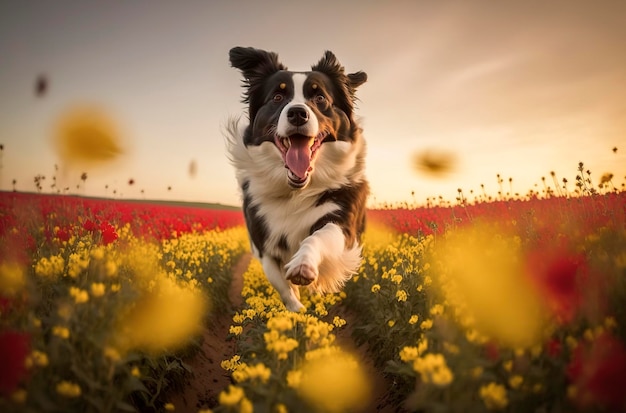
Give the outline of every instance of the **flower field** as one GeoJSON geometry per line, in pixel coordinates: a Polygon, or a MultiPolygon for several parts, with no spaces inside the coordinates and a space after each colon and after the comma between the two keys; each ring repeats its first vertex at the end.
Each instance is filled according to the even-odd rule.
{"type": "Polygon", "coordinates": [[[322,296],[302,293],[306,312],[288,313],[265,278],[259,262],[253,259],[241,274],[232,269],[250,252],[241,212],[72,197],[1,192],[0,203],[0,412],[126,411],[259,412],[489,411],[538,412],[588,411],[609,412],[626,410],[623,382],[626,365],[626,201],[625,192],[467,203],[451,206],[411,207],[369,210],[361,268],[339,294],[322,296]],[[229,380],[206,382],[211,397],[199,397],[191,406],[181,403],[179,395],[199,373],[194,363],[208,334],[223,334],[214,326],[225,321],[218,374],[229,380]],[[233,287],[241,299],[231,299],[233,287]]]}

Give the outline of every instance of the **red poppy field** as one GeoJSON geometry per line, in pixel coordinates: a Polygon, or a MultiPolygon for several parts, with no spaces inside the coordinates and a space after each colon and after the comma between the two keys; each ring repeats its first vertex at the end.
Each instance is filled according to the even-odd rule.
{"type": "Polygon", "coordinates": [[[625,192],[592,193],[579,196],[547,194],[541,198],[466,201],[463,197],[454,205],[370,209],[361,268],[340,294],[324,296],[302,294],[306,312],[288,313],[265,279],[258,261],[251,259],[241,211],[68,196],[0,192],[0,410],[9,412],[128,411],[238,412],[509,411],[626,411],[622,380],[626,367],[626,200],[625,192]]]}

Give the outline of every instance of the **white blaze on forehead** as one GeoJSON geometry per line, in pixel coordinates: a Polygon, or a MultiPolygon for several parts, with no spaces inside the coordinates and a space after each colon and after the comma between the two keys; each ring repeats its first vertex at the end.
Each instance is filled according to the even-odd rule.
{"type": "Polygon", "coordinates": [[[278,135],[286,137],[296,133],[308,136],[317,136],[319,132],[319,123],[315,114],[306,103],[307,101],[304,95],[304,84],[307,78],[307,75],[302,73],[295,73],[292,75],[293,87],[293,97],[289,103],[283,108],[278,121],[277,128],[278,135]],[[294,106],[301,106],[305,108],[309,116],[309,121],[303,125],[297,128],[290,124],[287,116],[289,109],[294,106]]]}
{"type": "Polygon", "coordinates": [[[294,96],[291,102],[293,104],[305,104],[306,101],[304,97],[304,83],[307,77],[305,74],[299,73],[295,73],[292,77],[294,88],[294,96]]]}

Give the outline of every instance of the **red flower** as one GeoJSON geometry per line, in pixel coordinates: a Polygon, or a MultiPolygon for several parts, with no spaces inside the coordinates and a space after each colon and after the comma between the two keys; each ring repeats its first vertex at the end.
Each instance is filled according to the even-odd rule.
{"type": "Polygon", "coordinates": [[[578,254],[563,250],[546,252],[542,250],[529,254],[528,263],[530,276],[538,286],[539,290],[546,296],[553,311],[560,320],[566,323],[571,321],[576,314],[582,302],[582,294],[581,283],[587,271],[586,260],[584,254],[578,254]]]}
{"type": "Polygon", "coordinates": [[[88,219],[84,222],[83,227],[84,229],[88,231],[93,232],[97,230],[97,226],[92,220],[88,219]]]}
{"type": "Polygon", "coordinates": [[[25,361],[30,351],[30,336],[24,333],[12,331],[0,332],[0,366],[2,366],[0,373],[0,395],[6,396],[12,394],[17,388],[20,382],[25,376],[27,371],[25,361]]]}
{"type": "Polygon", "coordinates": [[[110,224],[106,222],[103,222],[100,226],[100,228],[102,236],[102,240],[104,245],[107,245],[113,242],[118,239],[118,235],[115,230],[115,227],[110,224]]]}
{"type": "Polygon", "coordinates": [[[626,348],[623,343],[608,332],[603,332],[591,344],[585,343],[578,346],[575,350],[571,361],[567,369],[568,379],[577,387],[576,401],[583,407],[600,404],[616,411],[626,411],[626,395],[623,391],[623,376],[626,369],[626,348]]]}
{"type": "Polygon", "coordinates": [[[70,235],[68,231],[63,229],[58,229],[56,233],[56,237],[61,241],[68,241],[70,237],[70,235]]]}

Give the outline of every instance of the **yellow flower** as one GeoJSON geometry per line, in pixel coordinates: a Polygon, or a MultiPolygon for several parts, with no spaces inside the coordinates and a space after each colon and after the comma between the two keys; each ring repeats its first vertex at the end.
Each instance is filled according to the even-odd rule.
{"type": "Polygon", "coordinates": [[[64,339],[68,339],[70,335],[70,332],[68,328],[61,326],[54,326],[52,329],[52,334],[56,336],[64,339]]]}
{"type": "Polygon", "coordinates": [[[91,286],[91,295],[95,297],[100,297],[104,295],[106,290],[106,287],[104,283],[92,283],[91,286]]]}
{"type": "Polygon", "coordinates": [[[104,351],[104,355],[112,361],[115,362],[119,361],[121,358],[121,356],[117,349],[114,348],[109,346],[105,346],[104,351]]]}
{"type": "Polygon", "coordinates": [[[241,401],[239,407],[239,413],[253,413],[253,406],[251,402],[248,398],[244,397],[241,401]]]}
{"type": "Polygon", "coordinates": [[[470,228],[454,230],[446,234],[446,238],[437,244],[430,261],[439,263],[440,271],[435,272],[438,276],[436,285],[451,306],[462,308],[464,313],[472,317],[474,321],[474,327],[482,334],[496,339],[503,345],[513,348],[527,348],[542,341],[546,330],[547,310],[544,303],[528,280],[520,246],[516,244],[514,237],[498,229],[484,225],[477,225],[470,228]]]}
{"type": "Polygon", "coordinates": [[[59,256],[52,256],[48,258],[44,257],[39,260],[35,265],[35,272],[38,276],[47,277],[55,277],[59,275],[63,274],[65,267],[65,262],[63,258],[59,256]]]}
{"type": "Polygon", "coordinates": [[[268,320],[267,325],[268,329],[272,329],[276,330],[280,332],[290,330],[293,328],[293,323],[289,315],[282,316],[275,316],[268,320]]]}
{"type": "Polygon", "coordinates": [[[234,406],[238,405],[240,401],[244,398],[244,390],[240,387],[232,385],[229,385],[227,389],[220,392],[218,399],[220,405],[229,406],[234,406]]]}
{"type": "Polygon", "coordinates": [[[81,389],[79,385],[69,381],[60,381],[56,386],[56,392],[61,395],[68,398],[75,398],[81,396],[81,389]]]}
{"type": "Polygon", "coordinates": [[[6,296],[12,296],[19,292],[23,288],[25,283],[24,274],[22,267],[14,263],[5,263],[0,264],[0,293],[6,296]]]}
{"type": "Polygon", "coordinates": [[[108,260],[105,264],[105,273],[108,277],[112,277],[116,275],[117,273],[117,264],[113,261],[108,260]]]}
{"type": "Polygon", "coordinates": [[[443,314],[443,307],[441,304],[437,304],[433,306],[432,306],[430,310],[430,314],[434,316],[443,314]]]}
{"type": "Polygon", "coordinates": [[[343,326],[346,325],[346,320],[343,319],[338,316],[335,316],[333,320],[333,325],[338,328],[343,326]]]}
{"type": "Polygon", "coordinates": [[[433,324],[433,320],[431,319],[426,319],[428,320],[424,320],[420,325],[420,328],[423,330],[428,330],[432,328],[433,324]]]}
{"type": "Polygon", "coordinates": [[[26,360],[26,366],[29,368],[33,366],[45,367],[49,364],[49,360],[47,354],[37,350],[33,350],[26,360]]]}
{"type": "Polygon", "coordinates": [[[409,320],[408,323],[411,325],[413,325],[417,323],[418,321],[418,315],[412,315],[409,320]]]}
{"type": "Polygon", "coordinates": [[[69,293],[74,299],[76,304],[86,303],[89,299],[89,295],[87,291],[74,287],[70,287],[69,293]]]}
{"type": "Polygon", "coordinates": [[[479,394],[484,403],[488,410],[501,410],[507,407],[508,401],[506,389],[504,386],[492,382],[488,384],[480,387],[479,394]]]}
{"type": "Polygon", "coordinates": [[[420,374],[421,380],[425,383],[431,383],[437,386],[444,387],[451,383],[453,379],[453,375],[448,367],[445,359],[442,354],[426,354],[425,356],[415,359],[413,363],[413,369],[420,374]]]}
{"type": "Polygon", "coordinates": [[[26,400],[28,394],[26,390],[24,389],[18,389],[11,394],[11,399],[14,403],[19,404],[23,404],[26,400]]]}
{"type": "Polygon", "coordinates": [[[164,409],[167,411],[175,411],[175,407],[173,403],[169,402],[164,404],[164,409]]]}
{"type": "Polygon", "coordinates": [[[399,352],[399,356],[401,360],[405,362],[412,361],[418,358],[419,356],[418,347],[406,346],[402,348],[403,349],[399,352]]]}
{"type": "Polygon", "coordinates": [[[517,389],[522,385],[523,381],[523,377],[519,375],[514,375],[509,378],[509,386],[513,389],[517,389]]]}
{"type": "Polygon", "coordinates": [[[207,305],[204,296],[198,291],[191,290],[180,285],[163,274],[158,274],[153,280],[153,287],[144,293],[142,297],[132,306],[120,314],[113,333],[112,344],[123,353],[132,349],[141,349],[154,354],[182,346],[192,337],[202,329],[203,321],[207,305]]]}
{"type": "Polygon", "coordinates": [[[286,378],[287,384],[289,387],[293,388],[297,388],[300,386],[302,375],[302,371],[300,370],[290,370],[287,374],[286,378]]]}
{"type": "Polygon", "coordinates": [[[401,302],[405,302],[406,301],[408,297],[406,291],[402,290],[398,290],[396,294],[396,297],[397,301],[401,302]]]}
{"type": "Polygon", "coordinates": [[[136,366],[133,366],[131,370],[131,375],[134,377],[140,377],[141,375],[140,369],[136,366]]]}
{"type": "Polygon", "coordinates": [[[243,331],[243,327],[241,326],[230,326],[229,331],[230,334],[236,335],[240,335],[243,331]]]}
{"type": "Polygon", "coordinates": [[[368,405],[371,385],[364,370],[354,357],[338,348],[334,348],[327,355],[307,360],[302,367],[301,379],[297,387],[297,391],[302,397],[322,411],[329,412],[335,412],[356,411],[368,405]]]}
{"type": "Polygon", "coordinates": [[[395,324],[396,323],[395,320],[389,320],[388,322],[388,326],[391,327],[393,327],[395,324]]]}
{"type": "Polygon", "coordinates": [[[371,288],[371,292],[374,293],[376,293],[380,291],[381,286],[378,284],[374,284],[371,288]]]}
{"type": "Polygon", "coordinates": [[[391,281],[396,284],[400,284],[401,283],[403,278],[402,275],[396,274],[391,277],[391,281]]]}

